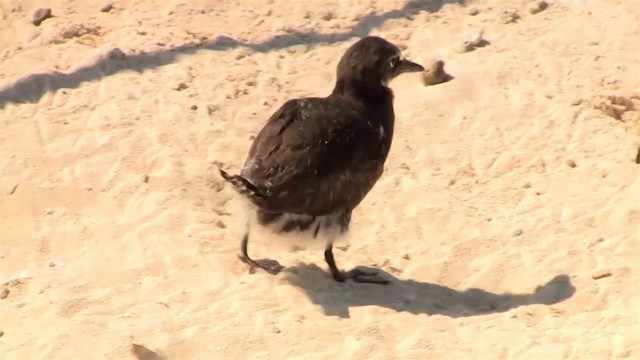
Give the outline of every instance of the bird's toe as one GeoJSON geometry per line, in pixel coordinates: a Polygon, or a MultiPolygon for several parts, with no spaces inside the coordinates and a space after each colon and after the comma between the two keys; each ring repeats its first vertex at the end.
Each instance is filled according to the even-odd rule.
{"type": "Polygon", "coordinates": [[[284,268],[278,261],[270,259],[261,259],[255,261],[259,268],[260,268],[273,275],[275,275],[281,272],[284,268]]]}

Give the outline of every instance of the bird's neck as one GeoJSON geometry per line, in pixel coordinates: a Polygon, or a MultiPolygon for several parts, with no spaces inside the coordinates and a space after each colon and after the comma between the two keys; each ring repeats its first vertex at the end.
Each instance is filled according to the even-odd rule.
{"type": "Polygon", "coordinates": [[[379,143],[382,147],[381,150],[384,155],[383,159],[377,159],[384,162],[390,149],[394,133],[395,117],[393,103],[393,94],[392,90],[380,82],[352,81],[339,77],[331,95],[332,96],[343,96],[364,106],[367,112],[367,121],[381,127],[384,131],[380,133],[379,143]]]}
{"type": "Polygon", "coordinates": [[[371,106],[381,105],[386,104],[386,102],[393,99],[393,94],[390,88],[384,85],[379,81],[367,81],[360,79],[352,79],[341,77],[338,78],[331,94],[347,96],[371,106]]]}

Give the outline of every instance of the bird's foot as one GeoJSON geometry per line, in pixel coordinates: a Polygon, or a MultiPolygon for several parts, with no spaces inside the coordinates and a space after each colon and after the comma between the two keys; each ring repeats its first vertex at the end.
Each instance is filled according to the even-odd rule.
{"type": "Polygon", "coordinates": [[[351,279],[355,282],[360,283],[365,283],[378,284],[385,285],[390,283],[390,281],[381,277],[377,271],[368,271],[357,269],[353,269],[349,271],[344,271],[337,273],[332,274],[334,279],[339,282],[345,282],[346,279],[351,279]]]}
{"type": "Polygon", "coordinates": [[[284,268],[278,261],[271,259],[262,259],[254,260],[243,256],[239,256],[239,259],[249,266],[249,273],[251,274],[255,273],[258,269],[262,269],[270,274],[275,275],[281,272],[284,268]]]}

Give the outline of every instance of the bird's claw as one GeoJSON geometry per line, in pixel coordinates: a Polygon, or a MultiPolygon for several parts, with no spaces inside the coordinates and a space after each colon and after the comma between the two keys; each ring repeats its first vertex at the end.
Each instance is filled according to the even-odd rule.
{"type": "Polygon", "coordinates": [[[265,271],[270,274],[275,275],[281,272],[284,268],[278,261],[271,259],[263,259],[253,260],[247,257],[239,256],[240,260],[249,265],[249,273],[251,274],[256,273],[257,269],[261,269],[265,271]]]}

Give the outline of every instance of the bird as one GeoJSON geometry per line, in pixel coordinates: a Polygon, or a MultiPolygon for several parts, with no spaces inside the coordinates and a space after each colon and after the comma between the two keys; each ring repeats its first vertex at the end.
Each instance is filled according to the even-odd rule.
{"type": "MultiPolygon", "coordinates": [[[[232,175],[219,167],[220,174],[249,204],[256,221],[276,233],[301,232],[316,238],[320,232],[327,237],[324,256],[332,277],[336,282],[344,282],[349,279],[359,283],[384,284],[390,283],[375,271],[357,269],[342,271],[337,268],[332,249],[335,239],[348,231],[354,209],[360,204],[382,175],[392,143],[395,119],[392,90],[388,86],[390,81],[404,73],[426,71],[423,66],[405,58],[398,47],[380,36],[366,36],[353,43],[344,53],[337,65],[335,85],[327,97],[304,97],[287,100],[270,116],[253,141],[240,174],[232,175]]],[[[251,273],[261,269],[271,274],[277,274],[285,268],[277,261],[270,259],[255,260],[248,255],[248,243],[251,224],[248,224],[242,237],[240,259],[248,265],[251,273]]]]}

